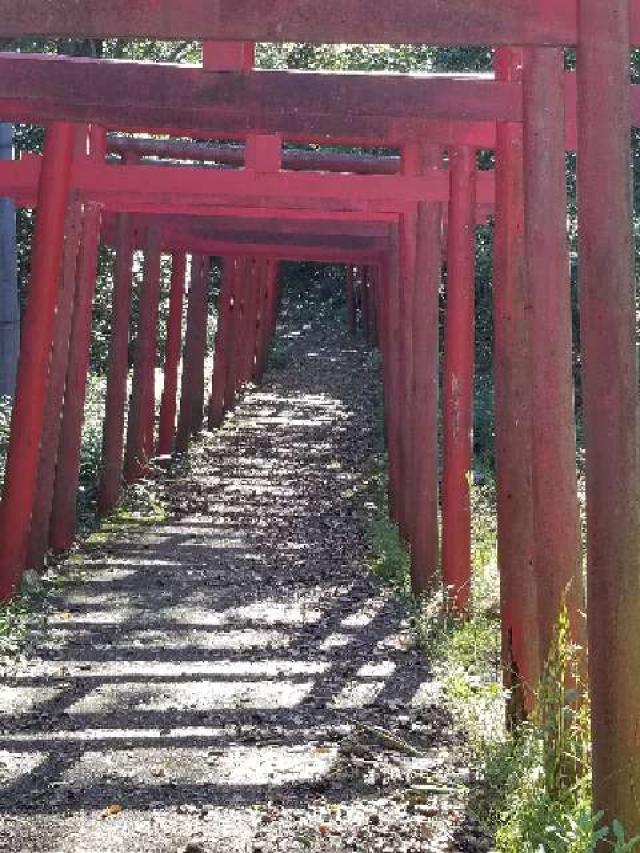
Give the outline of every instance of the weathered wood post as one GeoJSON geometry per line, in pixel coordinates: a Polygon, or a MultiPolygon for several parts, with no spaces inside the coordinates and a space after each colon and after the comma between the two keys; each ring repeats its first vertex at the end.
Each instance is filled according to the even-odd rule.
{"type": "Polygon", "coordinates": [[[443,473],[442,496],[442,551],[443,581],[456,611],[467,612],[471,590],[471,479],[473,475],[473,435],[475,336],[475,273],[476,175],[475,148],[463,147],[449,150],[450,188],[447,252],[447,287],[445,333],[445,358],[443,382],[443,473]]]}
{"type": "Polygon", "coordinates": [[[248,329],[247,320],[249,308],[251,281],[251,260],[245,256],[238,258],[236,288],[235,292],[236,306],[234,313],[234,334],[233,338],[234,358],[231,366],[233,371],[232,378],[232,391],[230,390],[229,399],[234,401],[231,405],[235,405],[237,395],[245,380],[243,373],[246,357],[247,337],[248,329]]]}
{"type": "Polygon", "coordinates": [[[65,211],[68,203],[75,134],[74,125],[56,122],[48,126],[38,193],[38,214],[34,239],[29,296],[23,323],[23,333],[2,499],[0,506],[0,599],[7,600],[15,593],[23,570],[37,477],[39,448],[43,432],[50,350],[52,343],[56,303],[64,244],[65,211]]]}
{"type": "Polygon", "coordinates": [[[192,435],[197,435],[202,431],[204,420],[205,394],[205,364],[207,352],[207,340],[209,309],[208,301],[211,266],[211,259],[207,256],[203,256],[200,267],[200,276],[197,289],[196,318],[192,339],[193,378],[194,388],[191,428],[192,435]]]}
{"type": "Polygon", "coordinates": [[[399,249],[400,238],[398,227],[392,235],[385,279],[385,312],[388,318],[387,351],[385,358],[386,362],[385,405],[387,420],[387,438],[389,462],[389,506],[391,519],[397,524],[399,520],[400,506],[401,478],[400,439],[401,419],[399,385],[399,363],[400,307],[399,292],[400,286],[399,249]]]}
{"type": "Polygon", "coordinates": [[[248,265],[248,284],[245,322],[246,326],[245,350],[243,354],[242,375],[242,382],[250,382],[254,375],[258,337],[258,327],[260,292],[260,280],[262,269],[262,261],[257,258],[250,258],[248,265]]]}
{"type": "Polygon", "coordinates": [[[210,430],[219,427],[223,420],[225,409],[225,396],[228,360],[231,356],[232,342],[232,322],[234,271],[234,259],[226,256],[223,260],[222,277],[218,306],[218,324],[215,345],[212,386],[212,393],[209,406],[208,425],[210,430]]]}
{"type": "Polygon", "coordinates": [[[145,477],[148,471],[148,465],[153,449],[150,440],[149,430],[150,416],[155,407],[155,373],[157,349],[158,322],[161,266],[160,227],[155,224],[148,226],[144,248],[144,276],[140,294],[138,332],[135,352],[132,391],[130,400],[125,463],[125,481],[132,483],[145,477]]]}
{"type": "Polygon", "coordinates": [[[117,506],[121,494],[123,477],[123,440],[129,367],[129,342],[132,293],[133,237],[130,214],[120,214],[117,219],[116,254],[112,303],[111,335],[109,345],[105,418],[103,430],[102,461],[98,497],[98,510],[100,514],[108,514],[117,506]]]}
{"type": "MultiPolygon", "coordinates": [[[[524,208],[523,133],[521,124],[500,123],[497,130],[496,163],[496,217],[494,273],[494,347],[498,544],[498,558],[500,571],[503,660],[506,687],[512,691],[509,712],[510,720],[518,719],[531,704],[532,694],[540,675],[536,576],[534,558],[533,500],[531,463],[532,451],[530,360],[527,311],[529,302],[526,272],[524,208]]],[[[496,73],[499,79],[519,81],[522,75],[522,51],[502,48],[496,52],[496,73]]]]}
{"type": "Polygon", "coordinates": [[[206,345],[207,295],[207,283],[204,270],[206,258],[199,254],[193,254],[191,264],[191,277],[188,299],[187,320],[183,364],[181,392],[176,444],[176,449],[180,452],[185,452],[193,435],[201,428],[202,422],[198,417],[199,408],[204,406],[204,361],[206,345]]]}
{"type": "MultiPolygon", "coordinates": [[[[80,474],[82,432],[90,358],[93,300],[95,295],[102,214],[100,206],[93,202],[85,202],[77,272],[78,281],[72,325],[63,414],[59,446],[49,538],[49,546],[55,550],[66,550],[71,547],[77,531],[77,498],[80,474]]],[[[106,155],[106,130],[95,125],[90,128],[89,135],[90,144],[89,155],[94,162],[103,162],[106,155]]]]}
{"type": "Polygon", "coordinates": [[[80,474],[82,432],[88,375],[90,364],[90,349],[93,300],[95,292],[101,221],[101,210],[97,204],[88,201],[85,205],[77,273],[78,283],[76,291],[76,301],[71,330],[70,348],[65,390],[65,395],[49,533],[49,544],[52,549],[58,551],[68,550],[73,543],[77,528],[77,499],[80,474]]]}
{"type": "Polygon", "coordinates": [[[270,290],[273,261],[263,258],[260,269],[259,293],[258,331],[256,349],[256,361],[253,375],[254,381],[258,382],[262,379],[266,366],[269,343],[270,321],[270,290]]]}
{"type": "Polygon", "coordinates": [[[167,330],[164,381],[159,420],[159,433],[157,451],[159,456],[170,455],[175,450],[178,376],[182,345],[182,334],[186,271],[186,254],[182,252],[173,252],[172,257],[171,281],[167,330]]]}
{"type": "Polygon", "coordinates": [[[640,834],[640,752],[637,739],[640,728],[640,645],[637,640],[640,623],[640,568],[638,438],[638,384],[635,287],[633,260],[633,212],[630,175],[630,48],[628,0],[579,0],[578,75],[578,166],[580,250],[580,294],[587,477],[589,669],[592,711],[594,809],[603,811],[605,824],[619,818],[629,838],[640,834]]]}
{"type": "Polygon", "coordinates": [[[242,304],[243,274],[244,260],[239,257],[234,257],[231,262],[230,277],[231,290],[228,356],[226,360],[225,370],[224,407],[225,412],[229,412],[234,408],[236,399],[238,367],[238,339],[242,329],[242,304]]]}
{"type": "Polygon", "coordinates": [[[545,664],[563,602],[567,604],[574,638],[585,647],[584,603],[577,490],[576,439],[572,361],[572,326],[569,248],[568,244],[565,139],[564,52],[562,48],[527,48],[524,55],[523,95],[524,99],[524,182],[529,334],[531,358],[532,474],[536,574],[541,664],[545,664]]]}
{"type": "MultiPolygon", "coordinates": [[[[411,464],[413,490],[411,494],[413,525],[412,570],[412,585],[415,593],[422,593],[431,585],[438,568],[439,552],[438,508],[438,413],[439,391],[439,287],[442,261],[441,242],[442,210],[439,204],[420,203],[415,227],[416,239],[416,256],[413,273],[415,292],[411,313],[408,319],[413,331],[413,345],[411,355],[413,360],[414,392],[410,417],[413,422],[411,434],[412,445],[411,464]]],[[[434,146],[425,146],[417,151],[416,172],[423,174],[442,166],[441,150],[434,146]]]]}
{"type": "Polygon", "coordinates": [[[53,342],[51,351],[44,425],[39,453],[37,484],[32,511],[26,562],[26,568],[41,571],[48,549],[50,525],[61,428],[61,422],[69,357],[70,337],[77,286],[77,267],[83,216],[82,204],[73,198],[67,212],[65,234],[65,244],[54,326],[53,342]]]}

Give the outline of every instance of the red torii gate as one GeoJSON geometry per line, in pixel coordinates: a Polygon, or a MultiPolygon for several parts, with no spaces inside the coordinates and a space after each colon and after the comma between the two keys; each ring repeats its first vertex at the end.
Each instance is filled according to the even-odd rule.
{"type": "MultiPolygon", "coordinates": [[[[444,13],[440,1],[401,0],[389,10],[374,0],[332,1],[320,8],[302,0],[274,0],[267,8],[236,0],[191,0],[185,7],[139,1],[101,9],[87,2],[80,10],[71,0],[51,0],[44,15],[35,0],[24,1],[18,11],[5,0],[0,35],[135,35],[140,37],[526,45],[522,116],[506,110],[498,115],[496,345],[500,548],[504,590],[511,607],[519,596],[528,600],[520,620],[511,620],[513,647],[521,643],[532,600],[553,599],[568,577],[578,597],[574,438],[571,398],[564,195],[563,46],[577,45],[581,318],[587,441],[589,673],[592,696],[595,804],[608,818],[620,817],[632,834],[640,828],[634,792],[640,784],[640,759],[636,741],[640,686],[637,677],[640,654],[634,639],[640,608],[638,522],[637,395],[631,219],[633,218],[628,176],[631,91],[628,65],[630,46],[640,41],[639,4],[628,0],[491,0],[480,7],[473,0],[453,4],[444,13]]],[[[40,182],[40,212],[33,268],[49,332],[59,264],[64,194],[70,175],[71,132],[67,125],[53,125],[40,182]]],[[[372,128],[382,117],[385,127],[399,141],[429,141],[428,127],[413,116],[404,124],[390,106],[388,115],[366,116],[372,128]]],[[[20,385],[38,393],[45,375],[43,348],[28,341],[20,366],[20,385]]],[[[405,226],[386,266],[389,280],[412,281],[405,226]]],[[[519,65],[502,56],[499,71],[505,86],[500,97],[511,98],[519,65]]],[[[81,104],[73,116],[60,103],[43,102],[41,116],[48,118],[82,119],[81,104]]],[[[480,109],[469,102],[457,104],[459,116],[436,112],[439,119],[449,123],[460,117],[483,120],[480,109]]],[[[417,253],[430,221],[421,201],[417,253]]],[[[385,287],[392,317],[396,294],[404,300],[406,288],[385,287]]],[[[23,453],[38,432],[33,426],[18,442],[23,453]]],[[[238,78],[215,85],[233,97],[238,78]]],[[[17,421],[29,423],[18,394],[17,421]]],[[[0,97],[0,113],[7,102],[7,119],[11,114],[11,95],[0,97]]],[[[282,124],[244,129],[282,132],[282,124]]],[[[162,129],[148,112],[145,128],[162,129]]],[[[446,100],[457,98],[454,85],[447,84],[446,100]]],[[[120,125],[98,114],[94,119],[112,127],[120,125]]],[[[401,95],[390,84],[387,103],[401,95]]],[[[246,73],[248,86],[264,82],[246,73]]],[[[348,101],[356,115],[363,105],[348,101]]],[[[404,360],[414,354],[402,344],[404,360]]]]}

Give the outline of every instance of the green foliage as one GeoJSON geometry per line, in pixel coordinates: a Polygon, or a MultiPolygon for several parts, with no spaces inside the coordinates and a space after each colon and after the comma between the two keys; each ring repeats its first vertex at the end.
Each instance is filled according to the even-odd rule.
{"type": "Polygon", "coordinates": [[[467,731],[471,761],[479,765],[482,785],[470,794],[470,809],[487,831],[494,835],[498,853],[594,853],[600,840],[609,843],[613,853],[631,853],[640,849],[640,839],[627,839],[619,822],[603,828],[601,815],[592,814],[591,804],[589,708],[582,691],[579,650],[572,644],[567,608],[561,612],[532,718],[513,733],[506,730],[506,695],[502,686],[501,647],[496,544],[495,495],[492,483],[473,489],[473,605],[468,618],[455,617],[441,587],[416,600],[409,593],[409,558],[395,526],[388,520],[386,494],[387,485],[380,409],[372,452],[372,472],[368,478],[370,567],[397,590],[407,602],[418,641],[431,661],[434,673],[443,686],[445,699],[455,719],[467,731]]]}
{"type": "Polygon", "coordinates": [[[18,654],[23,648],[31,628],[37,621],[43,619],[43,607],[47,597],[60,587],[61,579],[54,568],[41,575],[30,572],[24,578],[21,589],[14,599],[7,603],[0,603],[0,662],[18,654]]]}

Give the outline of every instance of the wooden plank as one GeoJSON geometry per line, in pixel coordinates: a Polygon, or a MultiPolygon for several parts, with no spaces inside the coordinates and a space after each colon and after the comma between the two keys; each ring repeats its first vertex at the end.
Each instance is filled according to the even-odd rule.
{"type": "MultiPolygon", "coordinates": [[[[428,176],[371,176],[322,173],[257,173],[250,170],[226,171],[196,167],[169,168],[160,166],[95,165],[89,162],[81,162],[74,165],[73,185],[83,197],[100,203],[109,209],[124,212],[187,213],[205,214],[217,206],[286,207],[312,210],[363,211],[376,210],[394,213],[400,212],[421,201],[447,202],[449,195],[448,172],[435,170],[428,176]]],[[[19,161],[0,163],[0,185],[3,193],[28,206],[33,205],[40,169],[40,157],[31,155],[19,161]]],[[[494,179],[491,172],[480,172],[478,176],[478,204],[492,204],[494,200],[494,179]]]]}
{"type": "MultiPolygon", "coordinates": [[[[262,211],[262,217],[251,217],[243,215],[218,215],[205,218],[192,216],[160,215],[155,218],[164,226],[168,225],[179,230],[188,230],[195,236],[206,238],[217,238],[239,232],[258,234],[272,234],[274,238],[312,235],[330,237],[386,237],[390,234],[391,222],[349,221],[340,221],[309,219],[283,219],[280,212],[274,217],[270,211],[262,211]]],[[[138,214],[131,217],[132,230],[143,232],[150,224],[150,215],[138,214]]],[[[117,214],[108,214],[105,220],[109,228],[116,220],[117,214]]]]}
{"type": "Polygon", "coordinates": [[[338,138],[377,138],[381,144],[405,143],[408,137],[422,140],[429,122],[465,121],[479,123],[522,120],[522,99],[520,86],[479,75],[418,75],[263,71],[259,72],[208,72],[199,67],[0,53],[0,117],[16,122],[44,122],[55,119],[98,123],[109,128],[144,129],[151,131],[196,132],[223,137],[280,132],[287,138],[300,137],[327,143],[338,138]]]}
{"type": "MultiPolygon", "coordinates": [[[[245,139],[249,132],[280,132],[288,141],[395,147],[410,142],[495,148],[495,121],[519,121],[523,118],[521,85],[476,75],[327,74],[311,72],[209,72],[197,67],[70,58],[41,55],[0,54],[0,117],[11,121],[38,123],[60,118],[81,122],[92,121],[113,129],[212,138],[245,139]]],[[[576,90],[575,73],[565,74],[565,109],[567,117],[567,150],[576,150],[576,90]]],[[[632,87],[633,123],[640,127],[640,86],[632,87]]]]}
{"type": "MultiPolygon", "coordinates": [[[[46,0],[0,0],[0,38],[107,37],[271,42],[378,43],[452,45],[573,45],[576,41],[576,0],[413,0],[325,0],[320,4],[312,0],[179,0],[110,0],[109,4],[94,0],[46,0]]],[[[632,1],[632,30],[635,45],[640,41],[640,25],[637,0],[632,1]]]]}

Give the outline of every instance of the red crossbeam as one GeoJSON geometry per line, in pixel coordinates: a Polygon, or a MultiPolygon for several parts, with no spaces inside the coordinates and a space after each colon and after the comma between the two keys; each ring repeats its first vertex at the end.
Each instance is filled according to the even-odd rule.
{"type": "MultiPolygon", "coordinates": [[[[447,0],[393,0],[325,0],[320,4],[311,0],[270,0],[266,2],[251,0],[144,0],[112,0],[108,4],[94,0],[47,0],[46,5],[39,0],[0,0],[0,38],[38,37],[151,38],[173,40],[218,40],[231,41],[371,43],[404,43],[442,45],[574,45],[577,37],[576,0],[447,0]]],[[[640,6],[635,0],[632,4],[632,30],[634,44],[640,44],[640,6]]]]}
{"type": "MultiPolygon", "coordinates": [[[[85,197],[103,204],[110,209],[126,212],[187,213],[205,214],[217,207],[249,206],[258,207],[280,206],[314,210],[399,212],[421,201],[447,202],[449,195],[448,173],[442,169],[427,176],[371,176],[322,173],[260,173],[249,170],[227,171],[188,166],[172,168],[160,166],[96,165],[87,160],[75,163],[73,174],[73,186],[85,197]]],[[[41,162],[40,156],[26,156],[20,161],[0,163],[0,184],[3,194],[14,197],[20,205],[34,206],[41,162]]],[[[494,198],[494,180],[491,172],[480,172],[478,203],[491,204],[494,198]]]]}
{"type": "MultiPolygon", "coordinates": [[[[522,86],[480,75],[419,75],[297,72],[210,72],[199,67],[71,58],[42,55],[0,54],[0,117],[12,121],[39,123],[54,119],[95,122],[113,129],[192,136],[244,139],[249,133],[281,133],[285,139],[300,142],[397,146],[411,142],[495,147],[495,121],[522,121],[522,86]]],[[[565,74],[566,143],[569,150],[576,146],[576,74],[565,74]]],[[[632,88],[632,122],[640,126],[640,85],[632,88]]]]}

